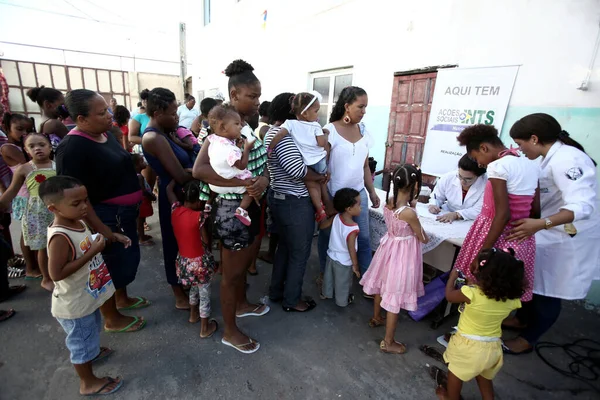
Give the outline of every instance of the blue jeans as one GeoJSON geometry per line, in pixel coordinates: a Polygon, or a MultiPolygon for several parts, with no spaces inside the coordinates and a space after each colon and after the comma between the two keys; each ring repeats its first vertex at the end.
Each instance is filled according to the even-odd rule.
{"type": "Polygon", "coordinates": [[[70,352],[70,359],[72,364],[84,364],[93,360],[100,352],[100,332],[102,328],[100,309],[96,309],[92,314],[76,319],[68,319],[56,318],[64,330],[67,335],[66,340],[66,345],[70,352]]]}
{"type": "MultiPolygon", "coordinates": [[[[368,195],[365,189],[360,191],[360,193],[362,210],[359,216],[353,218],[359,227],[359,234],[357,239],[358,249],[357,253],[361,276],[367,271],[372,259],[372,251],[370,245],[369,214],[369,200],[368,195]]],[[[321,273],[324,273],[326,264],[330,233],[331,228],[320,230],[318,240],[318,249],[321,273]]]]}
{"type": "Polygon", "coordinates": [[[121,206],[102,203],[93,206],[98,218],[114,232],[126,235],[131,241],[130,247],[125,248],[123,244],[116,242],[107,245],[102,254],[116,289],[122,289],[134,281],[137,272],[141,257],[137,231],[137,220],[139,213],[139,205],[127,206],[121,206]]]}
{"type": "Polygon", "coordinates": [[[521,337],[525,339],[530,345],[534,346],[538,341],[553,325],[557,320],[561,311],[561,299],[541,295],[537,294],[533,294],[532,300],[523,304],[522,308],[517,311],[517,317],[521,323],[527,324],[527,327],[521,333],[521,337]]]}
{"type": "Polygon", "coordinates": [[[301,298],[303,282],[307,263],[310,255],[314,228],[314,210],[309,196],[298,198],[294,196],[284,195],[269,190],[268,203],[277,226],[279,237],[279,242],[274,261],[269,296],[273,301],[283,299],[283,307],[296,307],[301,298]]]}

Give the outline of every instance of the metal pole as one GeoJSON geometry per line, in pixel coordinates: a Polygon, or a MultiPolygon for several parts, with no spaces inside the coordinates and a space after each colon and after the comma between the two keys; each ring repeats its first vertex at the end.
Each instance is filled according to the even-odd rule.
{"type": "Polygon", "coordinates": [[[180,56],[180,72],[183,90],[184,94],[186,91],[186,87],[187,65],[186,40],[186,24],[180,21],[179,26],[179,34],[180,56]]]}

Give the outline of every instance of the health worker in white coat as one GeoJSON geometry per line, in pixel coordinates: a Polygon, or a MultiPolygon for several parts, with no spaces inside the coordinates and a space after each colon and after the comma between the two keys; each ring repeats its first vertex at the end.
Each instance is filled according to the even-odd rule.
{"type": "Polygon", "coordinates": [[[523,328],[520,337],[505,342],[504,351],[510,354],[522,354],[531,352],[539,339],[556,321],[561,311],[561,299],[568,300],[585,299],[593,280],[600,280],[600,216],[596,164],[584,151],[583,147],[569,136],[552,116],[545,114],[531,114],[516,122],[511,129],[510,135],[520,147],[521,151],[531,160],[542,157],[540,184],[541,219],[525,219],[514,222],[515,227],[507,240],[520,240],[535,234],[536,245],[535,275],[532,302],[525,303],[515,318],[504,320],[504,326],[523,328]]]}
{"type": "Polygon", "coordinates": [[[451,223],[456,220],[474,220],[481,212],[483,201],[483,196],[487,180],[486,168],[480,168],[477,163],[469,158],[468,155],[464,155],[459,161],[457,170],[452,171],[442,176],[437,183],[430,198],[429,205],[429,212],[433,214],[438,214],[443,211],[448,212],[435,218],[440,222],[451,223]]]}

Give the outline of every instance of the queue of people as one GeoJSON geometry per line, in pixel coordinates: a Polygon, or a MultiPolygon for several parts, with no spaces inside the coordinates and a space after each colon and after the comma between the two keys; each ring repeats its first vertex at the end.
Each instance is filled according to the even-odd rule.
{"type": "MultiPolygon", "coordinates": [[[[123,378],[96,378],[91,363],[113,352],[100,346],[98,331],[135,333],[146,326],[145,318],[122,313],[151,306],[151,300],[128,292],[140,266],[141,246],[154,244],[144,224],[157,197],[166,280],[172,291],[175,309],[188,310],[190,323],[200,322],[200,339],[210,338],[220,330],[210,306],[215,274],[222,273],[219,295],[223,322],[222,344],[245,354],[255,353],[262,344],[239,329],[237,318],[265,316],[271,311],[270,305],[251,302],[246,296],[247,274],[255,274],[262,239],[268,230],[272,242],[262,258],[273,263],[269,292],[271,304],[280,303],[284,312],[305,313],[318,307],[314,299],[304,296],[303,285],[315,227],[319,225],[318,251],[321,271],[317,280],[322,300],[332,298],[340,308],[353,303],[353,276],[360,281],[364,297],[374,299],[370,328],[386,327],[379,348],[389,354],[405,354],[408,345],[395,340],[400,309],[415,311],[423,293],[421,244],[429,240],[414,209],[422,184],[422,172],[417,165],[403,164],[389,172],[392,184],[385,198],[384,216],[388,230],[374,255],[369,241],[369,207],[380,207],[369,164],[369,152],[376,143],[362,120],[369,104],[366,90],[352,86],[343,89],[324,128],[316,121],[321,102],[317,93],[281,93],[268,104],[260,103],[262,88],[251,64],[237,59],[224,70],[228,80],[229,104],[217,99],[203,99],[197,113],[192,95],[179,107],[172,91],[161,87],[142,91],[135,117],[91,90],[79,89],[63,94],[51,88],[36,88],[28,95],[39,104],[45,116],[38,133],[28,118],[7,112],[1,125],[7,139],[0,148],[5,170],[0,207],[22,221],[22,247],[26,279],[39,279],[42,287],[52,293],[52,312],[67,335],[66,343],[80,380],[80,394],[110,394],[122,388],[123,378]],[[220,243],[220,263],[216,263],[212,253],[215,241],[220,243]]],[[[534,113],[516,122],[509,133],[525,157],[515,149],[506,147],[493,126],[477,125],[464,129],[456,139],[467,148],[456,169],[439,178],[427,209],[441,222],[474,220],[445,289],[448,301],[465,304],[456,332],[443,356],[449,371],[437,393],[440,398],[459,399],[463,382],[476,378],[484,398],[493,398],[492,380],[501,367],[503,354],[526,354],[558,319],[562,300],[584,299],[594,279],[600,279],[600,233],[592,227],[600,221],[595,163],[551,115],[534,113]],[[502,327],[522,330],[518,338],[501,343],[502,327]],[[531,161],[542,157],[540,166],[531,161]]],[[[8,275],[1,274],[0,301],[24,291],[25,286],[8,286],[8,275]]],[[[0,237],[2,263],[10,257],[7,241],[0,237]]],[[[14,316],[14,309],[0,312],[0,321],[14,316]]]]}

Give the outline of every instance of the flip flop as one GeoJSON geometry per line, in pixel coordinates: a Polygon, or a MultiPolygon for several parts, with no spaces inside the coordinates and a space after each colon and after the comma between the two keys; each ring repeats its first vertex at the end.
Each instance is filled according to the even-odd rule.
{"type": "Polygon", "coordinates": [[[91,362],[93,363],[98,362],[108,357],[114,353],[114,350],[111,349],[107,347],[100,347],[100,352],[91,362]]]}
{"type": "Polygon", "coordinates": [[[7,310],[0,310],[0,322],[6,321],[7,320],[15,315],[16,311],[14,309],[11,309],[7,310]]]}
{"type": "Polygon", "coordinates": [[[240,315],[236,315],[237,318],[242,318],[252,316],[262,316],[266,314],[270,311],[270,307],[268,305],[260,304],[253,309],[253,311],[245,313],[240,315]],[[265,308],[262,312],[258,312],[258,310],[263,307],[265,308]]]}
{"type": "MultiPolygon", "coordinates": [[[[81,396],[87,396],[85,397],[94,396],[99,396],[108,395],[112,394],[116,392],[122,387],[124,380],[121,379],[118,383],[113,390],[110,391],[105,393],[101,393],[106,387],[116,382],[117,382],[117,380],[110,377],[104,377],[109,381],[104,385],[97,391],[93,393],[88,394],[84,394],[81,396]]],[[[118,376],[117,379],[119,378],[118,376]]]]}
{"type": "Polygon", "coordinates": [[[222,344],[233,348],[244,354],[251,354],[257,351],[260,347],[260,343],[252,340],[254,339],[249,338],[249,342],[243,344],[235,345],[229,342],[224,339],[221,340],[222,344]],[[252,350],[244,350],[243,347],[251,344],[256,344],[256,347],[252,350]]]}
{"type": "Polygon", "coordinates": [[[104,328],[104,332],[109,333],[130,333],[139,331],[143,329],[146,325],[146,321],[142,319],[142,324],[137,327],[137,328],[133,330],[128,330],[137,324],[140,320],[138,316],[134,317],[134,321],[130,323],[130,324],[123,328],[115,330],[110,330],[105,327],[104,328]]]}
{"type": "Polygon", "coordinates": [[[502,342],[501,347],[502,345],[502,350],[504,354],[513,355],[524,355],[533,352],[534,348],[533,346],[527,349],[520,352],[516,352],[512,350],[503,343],[505,342],[502,342]]]}
{"type": "Polygon", "coordinates": [[[11,286],[9,287],[7,295],[2,298],[0,298],[0,302],[2,302],[7,300],[18,294],[22,293],[27,287],[28,286],[23,285],[20,285],[16,286],[11,286]]]}
{"type": "Polygon", "coordinates": [[[405,344],[398,342],[394,340],[394,343],[402,346],[403,350],[396,351],[392,351],[387,349],[387,345],[383,339],[380,343],[380,351],[387,354],[394,354],[401,355],[406,353],[407,349],[405,344]]]}
{"type": "Polygon", "coordinates": [[[24,279],[27,281],[41,280],[43,279],[43,275],[41,273],[40,275],[34,276],[26,276],[24,279]]]}
{"type": "Polygon", "coordinates": [[[385,326],[386,322],[385,318],[383,318],[380,320],[379,320],[375,318],[371,318],[368,323],[369,327],[374,328],[382,326],[385,326]]]}
{"type": "Polygon", "coordinates": [[[436,349],[432,347],[425,345],[421,345],[423,346],[419,346],[419,350],[422,352],[426,355],[441,363],[445,364],[446,363],[443,358],[443,355],[436,349]]]}
{"type": "Polygon", "coordinates": [[[135,299],[137,299],[137,302],[130,306],[121,308],[118,308],[119,311],[124,310],[139,309],[147,307],[152,304],[151,303],[151,302],[144,298],[136,295],[135,299]]]}
{"type": "Polygon", "coordinates": [[[210,335],[204,336],[200,335],[200,338],[203,339],[207,339],[213,336],[218,330],[219,326],[218,322],[214,319],[210,319],[209,321],[209,325],[212,321],[213,322],[215,323],[215,327],[214,331],[209,334],[210,335]]]}

